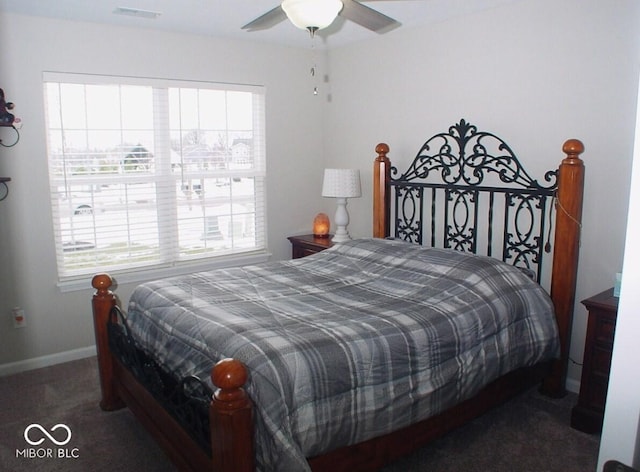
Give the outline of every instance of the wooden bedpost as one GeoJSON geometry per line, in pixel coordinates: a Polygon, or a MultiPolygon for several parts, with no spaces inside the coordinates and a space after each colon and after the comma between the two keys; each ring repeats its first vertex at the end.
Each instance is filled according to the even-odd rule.
{"type": "Polygon", "coordinates": [[[389,184],[390,180],[390,169],[391,165],[388,157],[389,147],[386,143],[381,143],[376,146],[375,150],[378,155],[374,162],[373,179],[373,237],[378,238],[384,238],[389,236],[390,226],[390,188],[389,184]]]}
{"type": "Polygon", "coordinates": [[[546,394],[558,397],[566,394],[565,384],[567,372],[575,296],[580,239],[584,178],[584,164],[580,157],[584,150],[584,146],[582,142],[576,139],[570,139],[563,144],[563,152],[567,155],[560,165],[558,173],[558,187],[556,205],[556,213],[555,248],[568,248],[562,251],[554,251],[551,287],[551,295],[555,308],[561,344],[561,358],[554,363],[552,373],[543,383],[543,390],[546,394]]]}
{"type": "Polygon", "coordinates": [[[255,460],[253,444],[253,433],[252,404],[243,387],[247,380],[248,374],[245,366],[239,361],[232,359],[223,359],[216,364],[212,370],[211,377],[213,383],[217,388],[213,395],[210,407],[211,440],[212,452],[212,469],[216,472],[249,472],[255,470],[255,460]]]}
{"type": "Polygon", "coordinates": [[[110,289],[113,284],[112,278],[107,274],[98,274],[92,278],[92,285],[96,292],[93,297],[92,302],[95,336],[98,360],[99,373],[102,397],[100,402],[100,406],[103,410],[110,411],[124,407],[124,404],[115,391],[113,381],[113,359],[110,352],[108,341],[107,323],[111,314],[111,310],[116,304],[116,297],[110,289]]]}

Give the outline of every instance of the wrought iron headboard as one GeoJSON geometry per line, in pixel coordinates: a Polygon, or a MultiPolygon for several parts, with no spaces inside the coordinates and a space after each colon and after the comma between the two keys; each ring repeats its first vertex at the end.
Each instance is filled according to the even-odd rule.
{"type": "Polygon", "coordinates": [[[545,184],[541,184],[529,175],[511,149],[502,139],[491,133],[479,131],[464,119],[449,128],[448,132],[435,135],[424,144],[407,170],[399,175],[398,168],[392,167],[390,181],[393,237],[421,244],[427,244],[500,258],[506,262],[529,271],[537,281],[541,281],[543,253],[550,251],[551,217],[557,185],[557,170],[549,171],[544,176],[545,184]]]}

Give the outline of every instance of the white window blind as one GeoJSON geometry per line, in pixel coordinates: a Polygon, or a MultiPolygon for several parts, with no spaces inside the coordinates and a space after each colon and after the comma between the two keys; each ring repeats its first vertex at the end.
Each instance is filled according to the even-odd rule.
{"type": "Polygon", "coordinates": [[[59,277],[63,280],[100,271],[125,271],[146,268],[164,268],[206,259],[265,250],[265,178],[264,91],[262,87],[151,79],[58,73],[45,73],[44,82],[51,198],[59,277]]]}

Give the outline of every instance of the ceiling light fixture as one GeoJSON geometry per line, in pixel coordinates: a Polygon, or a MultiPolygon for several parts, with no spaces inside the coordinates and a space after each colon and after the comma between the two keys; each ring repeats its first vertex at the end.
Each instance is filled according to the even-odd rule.
{"type": "Polygon", "coordinates": [[[333,22],[343,7],[342,1],[338,0],[283,0],[281,6],[289,19],[297,28],[309,30],[312,34],[317,30],[325,28],[333,22]]]}
{"type": "Polygon", "coordinates": [[[131,16],[148,19],[157,19],[162,13],[157,11],[143,10],[134,8],[126,7],[117,7],[113,12],[114,14],[118,14],[122,15],[131,16]]]}

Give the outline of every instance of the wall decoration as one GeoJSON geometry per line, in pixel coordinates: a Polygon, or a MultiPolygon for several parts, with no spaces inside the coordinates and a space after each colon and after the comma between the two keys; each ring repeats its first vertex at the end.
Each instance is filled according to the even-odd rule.
{"type": "Polygon", "coordinates": [[[16,118],[15,115],[10,112],[14,107],[14,103],[6,101],[4,92],[2,88],[0,88],[0,127],[10,127],[15,131],[16,135],[14,142],[11,144],[4,144],[1,138],[0,143],[3,147],[10,147],[15,145],[19,140],[19,133],[16,125],[21,122],[20,118],[16,118]]]}

